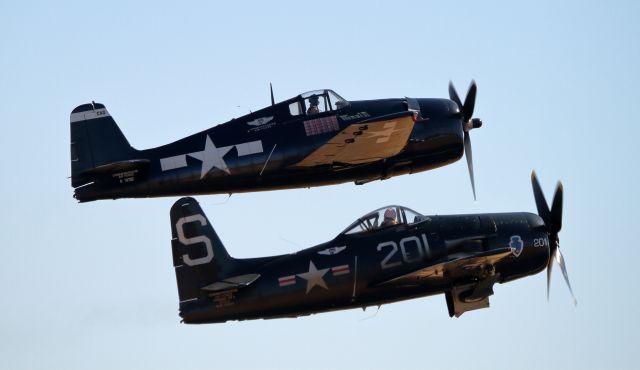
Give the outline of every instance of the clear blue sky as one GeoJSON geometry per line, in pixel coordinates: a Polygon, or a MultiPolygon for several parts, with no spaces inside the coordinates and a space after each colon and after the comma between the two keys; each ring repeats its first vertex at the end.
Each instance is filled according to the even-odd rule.
{"type": "Polygon", "coordinates": [[[636,368],[639,333],[637,273],[640,248],[636,245],[639,123],[640,7],[638,2],[539,1],[379,2],[346,3],[330,1],[292,2],[136,2],[63,2],[1,1],[0,6],[0,150],[2,209],[0,216],[0,368],[9,369],[287,369],[316,368],[497,369],[636,368]],[[76,205],[69,180],[69,112],[77,105],[94,100],[105,104],[133,145],[139,149],[160,145],[269,104],[268,83],[273,81],[276,99],[284,99],[307,90],[329,87],[351,100],[391,97],[447,97],[447,82],[453,80],[462,95],[473,77],[479,85],[476,113],[486,125],[472,133],[478,201],[473,202],[464,160],[442,169],[356,187],[350,184],[323,188],[235,195],[225,204],[223,195],[198,198],[232,255],[246,257],[290,252],[328,240],[363,212],[395,202],[427,214],[535,210],[528,176],[535,167],[549,198],[558,178],[565,184],[564,229],[559,237],[579,304],[575,309],[559,273],[552,282],[551,302],[545,300],[545,273],[496,287],[490,309],[467,313],[458,319],[448,319],[444,297],[439,296],[383,306],[375,318],[372,311],[353,310],[289,320],[234,322],[221,325],[189,326],[179,324],[177,294],[170,250],[169,208],[176,198],[104,201],[76,205]]]}

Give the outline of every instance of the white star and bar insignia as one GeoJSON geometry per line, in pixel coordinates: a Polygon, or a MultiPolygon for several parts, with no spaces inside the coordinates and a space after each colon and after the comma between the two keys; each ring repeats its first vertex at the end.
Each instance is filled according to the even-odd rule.
{"type": "Polygon", "coordinates": [[[296,277],[299,277],[307,282],[305,294],[308,294],[316,285],[327,290],[329,289],[324,279],[326,274],[330,269],[333,276],[338,276],[348,274],[351,272],[348,264],[341,265],[328,268],[318,269],[310,259],[309,266],[309,271],[302,273],[280,277],[278,279],[278,283],[279,287],[283,287],[295,285],[297,281],[296,277]]]}
{"type": "Polygon", "coordinates": [[[220,147],[216,147],[209,135],[206,135],[205,142],[205,146],[203,150],[159,159],[162,171],[166,171],[188,166],[187,165],[186,157],[188,156],[202,161],[201,174],[201,179],[205,177],[208,172],[216,168],[228,174],[231,173],[223,157],[234,147],[236,148],[238,157],[259,153],[263,153],[262,140],[243,143],[220,147]]]}

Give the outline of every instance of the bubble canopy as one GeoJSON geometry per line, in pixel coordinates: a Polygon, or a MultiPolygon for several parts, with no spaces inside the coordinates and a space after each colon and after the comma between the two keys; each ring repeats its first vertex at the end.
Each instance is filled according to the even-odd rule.
{"type": "Polygon", "coordinates": [[[323,89],[317,90],[310,91],[300,94],[300,96],[303,100],[307,108],[312,105],[318,106],[321,112],[337,110],[346,106],[349,105],[348,101],[332,90],[328,89],[323,89]]]}
{"type": "Polygon", "coordinates": [[[345,103],[347,103],[347,101],[334,91],[329,89],[319,89],[321,90],[316,90],[310,91],[300,94],[303,99],[316,95],[317,96],[325,95],[329,95],[334,101],[341,101],[345,103]]]}
{"type": "Polygon", "coordinates": [[[366,214],[355,221],[344,230],[341,234],[352,235],[360,233],[369,232],[401,224],[410,224],[421,221],[425,218],[423,215],[406,207],[397,205],[389,205],[391,206],[382,207],[366,214]]]}

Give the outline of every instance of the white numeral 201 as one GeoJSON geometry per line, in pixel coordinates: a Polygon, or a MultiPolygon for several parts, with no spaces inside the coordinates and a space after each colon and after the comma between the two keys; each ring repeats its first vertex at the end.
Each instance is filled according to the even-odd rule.
{"type": "Polygon", "coordinates": [[[406,263],[411,263],[420,261],[425,254],[430,258],[430,250],[428,241],[426,235],[422,233],[421,239],[415,236],[406,237],[402,239],[397,243],[393,241],[389,241],[378,244],[377,249],[379,251],[386,247],[392,248],[381,262],[381,268],[386,269],[398,266],[402,263],[401,261],[389,262],[398,251],[398,245],[399,243],[402,256],[402,260],[406,263]],[[415,252],[411,252],[411,248],[415,249],[415,252]]]}

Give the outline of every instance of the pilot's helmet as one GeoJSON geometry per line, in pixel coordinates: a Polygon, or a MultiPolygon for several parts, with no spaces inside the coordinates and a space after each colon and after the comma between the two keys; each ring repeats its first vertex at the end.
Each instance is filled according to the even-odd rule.
{"type": "Polygon", "coordinates": [[[317,95],[312,95],[309,99],[309,100],[312,106],[313,105],[318,105],[319,103],[319,99],[317,95]]]}
{"type": "Polygon", "coordinates": [[[387,208],[384,213],[384,217],[385,219],[394,220],[396,219],[396,210],[393,208],[387,208]]]}

